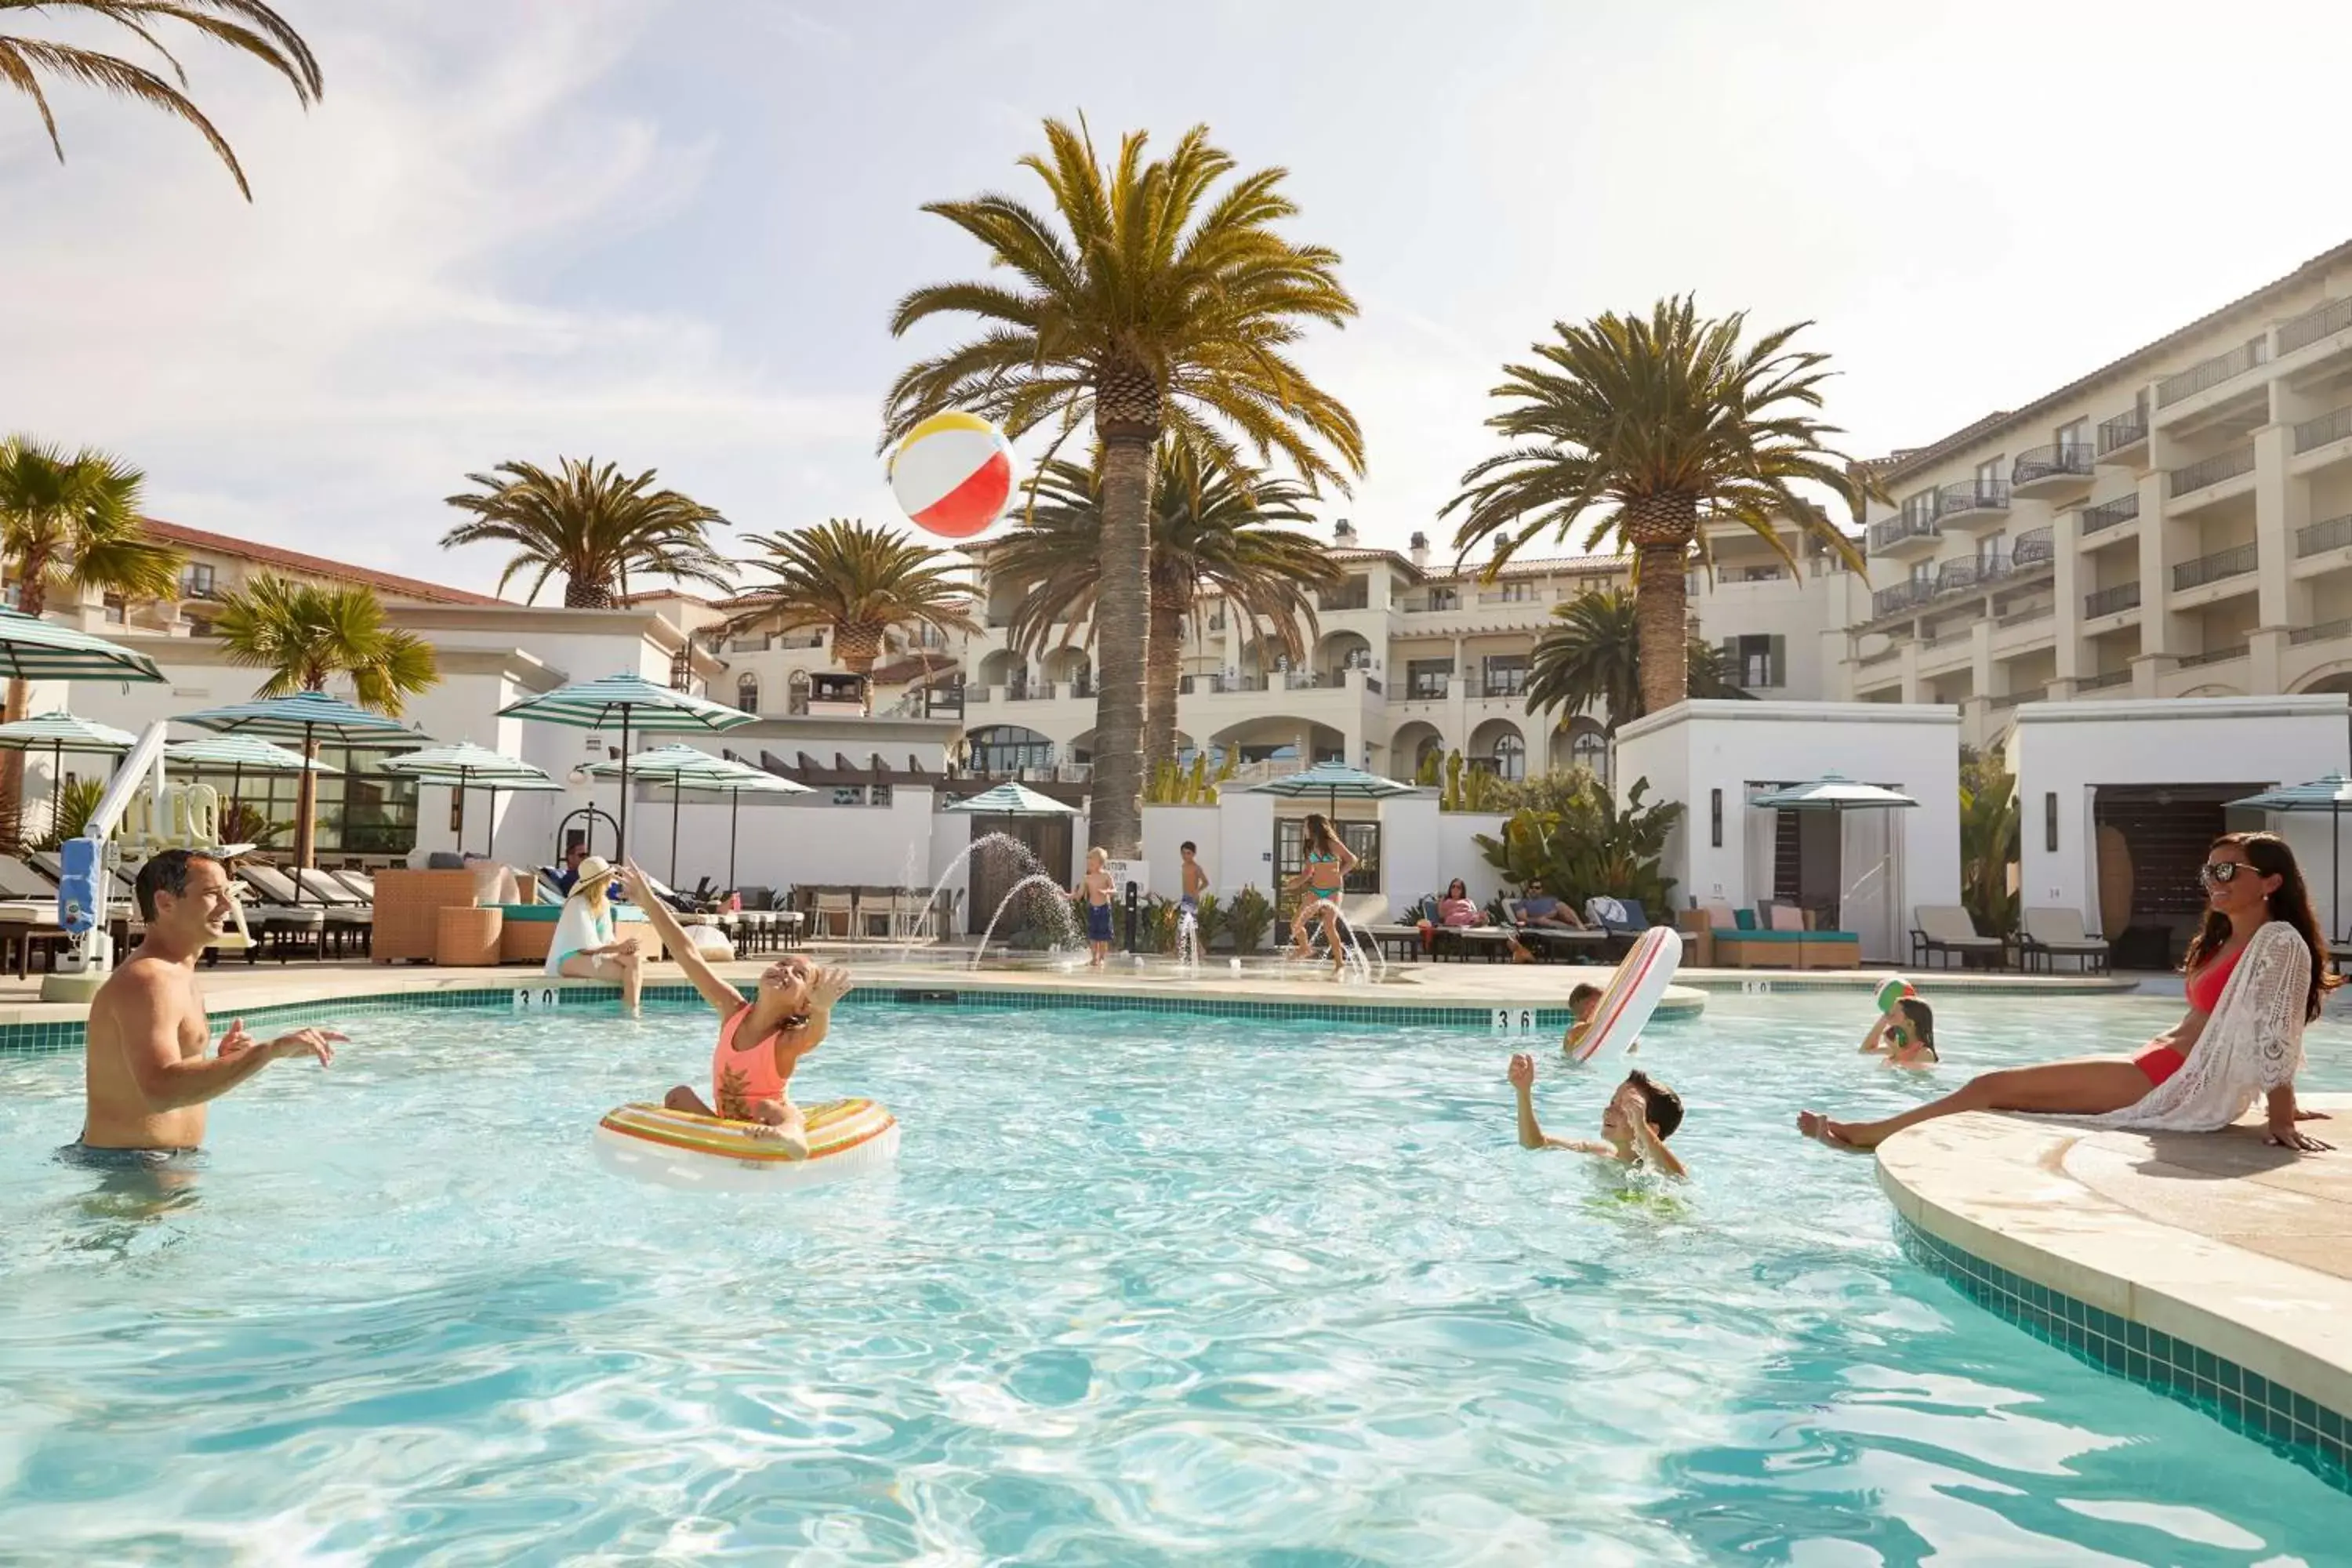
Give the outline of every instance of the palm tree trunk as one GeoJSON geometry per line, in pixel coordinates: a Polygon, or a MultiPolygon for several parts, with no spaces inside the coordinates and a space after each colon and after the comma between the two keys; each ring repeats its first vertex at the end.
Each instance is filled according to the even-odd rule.
{"type": "Polygon", "coordinates": [[[1659,714],[1686,700],[1688,674],[1687,590],[1685,576],[1686,546],[1653,544],[1643,547],[1637,556],[1640,577],[1635,595],[1643,708],[1646,715],[1659,714]]]}
{"type": "Polygon", "coordinates": [[[609,586],[599,582],[568,579],[565,592],[565,608],[609,609],[614,606],[614,597],[609,586]]]}
{"type": "Polygon", "coordinates": [[[1188,607],[1169,587],[1154,580],[1149,593],[1150,615],[1145,684],[1145,711],[1143,730],[1144,777],[1155,777],[1160,764],[1174,762],[1176,754],[1177,712],[1182,649],[1181,632],[1188,607]]]}
{"type": "Polygon", "coordinates": [[[1099,589],[1095,608],[1097,664],[1097,716],[1090,806],[1090,842],[1119,858],[1139,856],[1144,757],[1142,735],[1149,636],[1149,507],[1156,430],[1126,422],[1103,428],[1099,589]]]}
{"type": "MultiPolygon", "coordinates": [[[[317,773],[307,768],[299,775],[297,813],[293,855],[297,869],[312,866],[315,858],[317,773]]],[[[307,761],[316,761],[320,743],[313,738],[305,742],[301,752],[307,761]]]]}

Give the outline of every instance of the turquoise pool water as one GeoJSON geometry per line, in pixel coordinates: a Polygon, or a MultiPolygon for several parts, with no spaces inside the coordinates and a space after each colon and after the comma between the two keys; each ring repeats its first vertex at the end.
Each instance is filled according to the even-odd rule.
{"type": "MultiPolygon", "coordinates": [[[[1982,1312],[1900,1257],[1868,1163],[1803,1142],[1788,1127],[1801,1103],[1872,1111],[1932,1090],[1857,1058],[1858,999],[1717,996],[1704,1020],[1654,1028],[1641,1060],[1692,1105],[1681,1147],[1697,1179],[1679,1192],[1512,1144],[1502,1042],[1464,1033],[1144,1015],[854,1007],[806,1069],[805,1093],[874,1093],[907,1127],[895,1176],[769,1198],[701,1198],[630,1184],[596,1164],[587,1131],[605,1107],[701,1074],[709,1056],[705,1016],[417,1014],[355,1017],[332,1070],[278,1068],[215,1109],[209,1165],[177,1192],[112,1184],[50,1159],[78,1126],[79,1056],[0,1058],[0,1562],[1060,1563],[2341,1563],[2352,1498],[2195,1413],[2074,1361],[1982,1312]]],[[[1940,1006],[1946,1071],[2144,1039],[2168,1014],[2155,1003],[1958,998],[1940,1006]]],[[[1547,1069],[1538,1102],[1555,1131],[1589,1129],[1610,1080],[1547,1069]]],[[[2352,1086],[2343,1030],[2313,1031],[2314,1087],[2352,1086]]]]}

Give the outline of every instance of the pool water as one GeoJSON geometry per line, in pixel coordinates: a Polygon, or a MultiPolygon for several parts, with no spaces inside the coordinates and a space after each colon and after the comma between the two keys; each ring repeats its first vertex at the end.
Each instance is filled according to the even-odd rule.
{"type": "MultiPolygon", "coordinates": [[[[281,1064],[214,1109],[208,1164],[173,1189],[62,1167],[49,1155],[79,1125],[79,1056],[0,1057],[0,1561],[211,1563],[2265,1563],[2343,1562],[2352,1499],[2201,1415],[2039,1344],[1901,1258],[1869,1162],[1805,1143],[1789,1127],[1801,1104],[1878,1114],[1979,1066],[2137,1043],[2174,1014],[2154,1002],[1956,998],[1938,1009],[1949,1067],[1921,1079],[1857,1057],[1858,998],[1717,996],[1702,1020],[1653,1026],[1639,1062],[1686,1097],[1684,1188],[1514,1144],[1502,1041],[1459,1032],[1132,1014],[851,1006],[803,1070],[803,1095],[874,1094],[906,1127],[894,1175],[767,1197],[701,1197],[635,1184],[598,1165],[588,1131],[604,1109],[708,1071],[707,1013],[359,1016],[332,1069],[281,1064]]],[[[1553,1050],[1538,1091],[1549,1131],[1589,1134],[1614,1074],[1569,1074],[1553,1050]]],[[[2343,1030],[2313,1029],[2313,1087],[2352,1085],[2343,1030]]]]}

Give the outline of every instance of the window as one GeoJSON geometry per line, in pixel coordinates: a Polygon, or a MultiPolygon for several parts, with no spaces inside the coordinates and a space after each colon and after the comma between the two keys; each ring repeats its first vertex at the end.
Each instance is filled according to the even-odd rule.
{"type": "Polygon", "coordinates": [[[1931,524],[1937,514],[1937,492],[1932,487],[1906,498],[1901,505],[1900,513],[1905,522],[1911,524],[1931,524]]]}
{"type": "Polygon", "coordinates": [[[1433,585],[1428,591],[1427,608],[1433,612],[1452,610],[1459,607],[1459,592],[1455,587],[1433,585]]]}
{"type": "Polygon", "coordinates": [[[1995,497],[2001,491],[2003,458],[1997,456],[1976,466],[1974,487],[1977,497],[1980,500],[1995,497]]]}
{"type": "Polygon", "coordinates": [[[1369,578],[1352,574],[1340,588],[1318,594],[1319,607],[1326,612],[1364,609],[1369,605],[1369,578]]]}
{"type": "Polygon", "coordinates": [[[868,804],[876,806],[887,807],[892,804],[892,785],[886,783],[878,783],[870,786],[868,792],[868,804]]]}
{"type": "Polygon", "coordinates": [[[124,599],[119,595],[107,595],[103,601],[103,612],[105,622],[113,625],[123,625],[126,620],[126,607],[124,599]]]}
{"type": "Polygon", "coordinates": [[[1599,729],[1579,729],[1571,739],[1571,759],[1574,763],[1605,778],[1607,771],[1608,743],[1606,735],[1599,729]]]}
{"type": "Polygon", "coordinates": [[[1528,580],[1503,584],[1499,591],[1496,602],[1509,604],[1532,603],[1536,599],[1535,584],[1528,580]]]}
{"type": "Polygon", "coordinates": [[[2055,444],[2061,453],[2087,451],[2091,448],[2090,420],[2084,416],[2058,427],[2055,432],[2055,444]]]}
{"type": "Polygon", "coordinates": [[[1718,647],[1724,672],[1731,683],[1742,689],[1778,689],[1786,685],[1786,637],[1769,634],[1748,634],[1725,639],[1718,647]]]}
{"type": "Polygon", "coordinates": [[[1526,744],[1523,739],[1515,733],[1507,733],[1496,738],[1493,746],[1493,758],[1496,773],[1507,780],[1523,780],[1526,774],[1526,744]]]}
{"type": "Polygon", "coordinates": [[[1932,582],[1935,573],[1935,568],[1932,563],[1921,562],[1913,563],[1910,569],[1910,580],[1916,584],[1932,582]]]}
{"type": "Polygon", "coordinates": [[[215,567],[209,563],[192,563],[184,567],[181,582],[181,595],[187,598],[208,598],[213,596],[215,590],[215,567]]]}
{"type": "MultiPolygon", "coordinates": [[[[1344,845],[1357,857],[1357,866],[1343,878],[1342,891],[1349,893],[1375,893],[1380,891],[1381,823],[1374,821],[1339,821],[1331,825],[1344,845]]],[[[1298,818],[1284,818],[1276,820],[1276,877],[1283,881],[1297,876],[1304,868],[1304,821],[1298,818]]]]}
{"type": "Polygon", "coordinates": [[[670,686],[673,690],[691,693],[693,680],[692,654],[690,646],[681,647],[673,655],[670,672],[670,686]]]}
{"type": "Polygon", "coordinates": [[[865,786],[856,784],[837,784],[832,787],[831,804],[837,806],[859,806],[866,804],[866,791],[865,786]]]}
{"type": "Polygon", "coordinates": [[[1521,696],[1524,692],[1530,659],[1528,654],[1488,656],[1484,661],[1484,695],[1488,698],[1521,696]]]}
{"type": "Polygon", "coordinates": [[[1442,700],[1447,697],[1454,668],[1452,659],[1413,660],[1408,662],[1408,700],[1442,700]]]}
{"type": "Polygon", "coordinates": [[[737,684],[736,707],[741,711],[749,713],[760,712],[760,682],[758,677],[748,673],[740,677],[737,684]]]}

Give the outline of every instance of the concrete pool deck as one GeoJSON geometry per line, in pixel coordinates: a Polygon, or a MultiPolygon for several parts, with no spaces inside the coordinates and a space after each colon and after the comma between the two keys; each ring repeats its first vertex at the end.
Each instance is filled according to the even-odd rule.
{"type": "Polygon", "coordinates": [[[2337,1151],[2302,1155],[2265,1144],[2259,1107],[2235,1127],[2214,1134],[2126,1132],[1993,1113],[1961,1115],[1904,1131],[1877,1150],[1877,1177],[1907,1226],[1937,1244],[1930,1262],[1982,1303],[2080,1354],[2201,1407],[2248,1435],[2307,1450],[2299,1456],[2341,1487],[2347,1484],[2347,1427],[2352,1427],[2352,1094],[2313,1094],[2303,1103],[2332,1114],[2308,1130],[2337,1151]]]}

